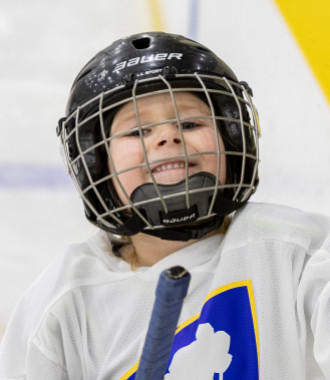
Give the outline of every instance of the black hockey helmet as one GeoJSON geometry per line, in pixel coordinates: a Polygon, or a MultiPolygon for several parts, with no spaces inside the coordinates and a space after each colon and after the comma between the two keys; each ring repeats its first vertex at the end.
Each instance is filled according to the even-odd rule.
{"type": "MultiPolygon", "coordinates": [[[[245,82],[239,82],[233,71],[208,48],[183,36],[159,32],[151,32],[134,35],[119,40],[101,51],[86,64],[74,81],[67,106],[66,116],[59,121],[57,132],[60,137],[69,172],[82,198],[88,220],[105,230],[115,234],[127,236],[142,232],[171,240],[185,240],[201,237],[221,224],[224,216],[241,207],[256,189],[258,182],[258,164],[259,160],[258,145],[259,129],[257,113],[251,99],[252,91],[245,82]],[[119,174],[113,166],[109,145],[115,136],[110,137],[111,123],[116,112],[125,104],[143,97],[165,92],[171,95],[176,110],[174,92],[193,92],[209,106],[215,130],[219,131],[226,150],[221,152],[218,144],[217,152],[219,163],[225,156],[227,168],[227,183],[220,183],[218,177],[208,173],[198,173],[173,185],[161,185],[156,183],[152,174],[149,160],[146,156],[144,164],[150,174],[151,182],[143,185],[126,195],[125,205],[119,200],[113,185],[114,178],[120,183],[119,174]]],[[[143,127],[137,117],[137,126],[143,146],[143,127]]],[[[176,109],[177,117],[175,121],[182,133],[180,117],[176,109]]],[[[181,156],[187,168],[188,157],[181,156]]]]}

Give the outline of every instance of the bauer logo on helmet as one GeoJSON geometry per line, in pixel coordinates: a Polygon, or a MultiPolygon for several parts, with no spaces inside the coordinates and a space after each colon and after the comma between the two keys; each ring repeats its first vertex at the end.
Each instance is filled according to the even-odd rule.
{"type": "Polygon", "coordinates": [[[174,58],[180,60],[182,60],[181,59],[183,55],[182,53],[157,53],[159,54],[155,54],[147,55],[139,57],[135,57],[125,61],[124,61],[117,63],[113,72],[117,72],[125,68],[126,67],[134,66],[138,64],[141,64],[149,62],[157,61],[170,60],[174,58]]]}

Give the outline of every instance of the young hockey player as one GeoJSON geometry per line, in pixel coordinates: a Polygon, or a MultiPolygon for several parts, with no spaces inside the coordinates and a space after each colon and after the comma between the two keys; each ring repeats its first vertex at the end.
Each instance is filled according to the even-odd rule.
{"type": "Polygon", "coordinates": [[[190,288],[184,302],[164,379],[245,379],[330,380],[330,221],[328,217],[275,205],[246,202],[257,189],[259,156],[258,141],[260,132],[257,113],[252,101],[252,89],[244,82],[239,82],[232,70],[208,48],[182,36],[158,32],[134,35],[115,42],[92,58],[78,75],[73,84],[65,117],[60,120],[57,131],[60,137],[69,172],[82,198],[87,219],[99,227],[99,232],[84,243],[72,246],[49,267],[30,288],[18,305],[7,328],[0,351],[0,379],[75,379],[134,379],[152,309],[158,276],[163,270],[176,265],[184,266],[191,274],[190,288]]]}

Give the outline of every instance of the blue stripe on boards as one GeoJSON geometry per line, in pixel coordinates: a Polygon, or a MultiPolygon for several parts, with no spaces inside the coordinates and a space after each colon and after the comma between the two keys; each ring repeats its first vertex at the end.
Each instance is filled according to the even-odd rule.
{"type": "Polygon", "coordinates": [[[190,0],[189,7],[189,22],[188,29],[189,27],[188,34],[189,38],[190,38],[197,41],[198,37],[198,24],[199,4],[199,0],[190,0]]]}
{"type": "Polygon", "coordinates": [[[64,167],[60,165],[52,164],[17,163],[0,163],[0,189],[11,189],[34,188],[44,188],[49,189],[64,188],[68,189],[73,188],[72,182],[68,175],[66,175],[64,167]]]}

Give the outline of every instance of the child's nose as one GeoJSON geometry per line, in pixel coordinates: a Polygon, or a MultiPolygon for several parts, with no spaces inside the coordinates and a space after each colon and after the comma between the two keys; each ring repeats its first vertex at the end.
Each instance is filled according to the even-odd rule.
{"type": "Polygon", "coordinates": [[[172,124],[163,124],[165,125],[160,125],[157,127],[158,131],[156,139],[156,145],[160,147],[161,146],[167,145],[174,144],[178,145],[182,143],[180,132],[177,126],[172,124]]]}

